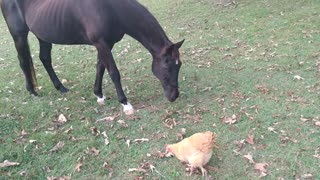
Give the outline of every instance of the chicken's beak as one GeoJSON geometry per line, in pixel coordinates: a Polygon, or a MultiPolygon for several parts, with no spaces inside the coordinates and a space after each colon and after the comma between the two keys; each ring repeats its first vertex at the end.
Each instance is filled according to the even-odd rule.
{"type": "Polygon", "coordinates": [[[165,155],[165,157],[170,157],[174,156],[174,154],[166,150],[165,155]]]}

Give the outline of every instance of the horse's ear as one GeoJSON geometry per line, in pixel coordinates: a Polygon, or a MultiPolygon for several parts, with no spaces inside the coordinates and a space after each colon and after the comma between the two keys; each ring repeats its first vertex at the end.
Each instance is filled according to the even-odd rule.
{"type": "Polygon", "coordinates": [[[172,55],[174,51],[177,51],[182,45],[184,41],[184,38],[183,40],[177,43],[173,44],[166,48],[164,53],[168,55],[172,55]]]}
{"type": "Polygon", "coordinates": [[[182,45],[184,43],[185,39],[183,39],[183,40],[179,42],[174,45],[176,49],[179,49],[182,45]]]}

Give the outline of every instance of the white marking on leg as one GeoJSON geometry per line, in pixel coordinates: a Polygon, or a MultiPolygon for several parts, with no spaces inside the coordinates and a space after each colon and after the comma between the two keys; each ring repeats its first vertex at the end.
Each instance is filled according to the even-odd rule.
{"type": "Polygon", "coordinates": [[[100,105],[104,105],[104,100],[105,102],[106,97],[104,96],[101,98],[97,96],[97,103],[100,105]]]}
{"type": "Polygon", "coordinates": [[[135,111],[132,105],[131,105],[128,101],[126,105],[124,104],[120,104],[123,106],[123,110],[126,115],[133,115],[135,111]]]}

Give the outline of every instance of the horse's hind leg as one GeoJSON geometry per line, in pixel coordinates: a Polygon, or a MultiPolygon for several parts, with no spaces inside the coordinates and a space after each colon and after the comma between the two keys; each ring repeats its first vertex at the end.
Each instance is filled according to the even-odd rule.
{"type": "Polygon", "coordinates": [[[50,43],[45,42],[39,39],[40,49],[40,53],[39,57],[45,68],[52,82],[57,90],[59,90],[63,93],[65,93],[69,91],[68,89],[64,87],[60,80],[58,78],[54,70],[53,71],[51,55],[52,44],[50,43]]]}
{"type": "Polygon", "coordinates": [[[14,1],[4,1],[6,2],[2,2],[1,7],[4,17],[15,44],[15,47],[17,51],[21,69],[22,69],[25,76],[26,82],[26,88],[31,94],[36,95],[35,88],[37,84],[37,82],[33,64],[31,56],[27,38],[29,30],[23,18],[20,14],[18,7],[14,4],[14,1]]]}
{"type": "Polygon", "coordinates": [[[30,51],[29,46],[27,40],[27,35],[19,35],[17,36],[13,36],[16,49],[18,53],[18,57],[21,69],[23,70],[25,76],[26,82],[26,88],[30,93],[31,94],[36,96],[39,95],[35,92],[35,88],[37,85],[37,81],[33,64],[32,59],[30,55],[30,51]]]}

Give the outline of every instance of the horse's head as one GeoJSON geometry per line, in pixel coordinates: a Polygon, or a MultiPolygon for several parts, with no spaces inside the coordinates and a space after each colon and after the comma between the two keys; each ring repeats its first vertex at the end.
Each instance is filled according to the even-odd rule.
{"type": "Polygon", "coordinates": [[[167,98],[170,102],[174,102],[178,97],[179,96],[178,83],[178,76],[180,68],[182,64],[180,60],[179,53],[179,49],[183,43],[185,41],[183,40],[179,42],[163,49],[159,57],[154,57],[154,59],[152,65],[152,70],[154,74],[160,81],[162,85],[165,92],[165,94],[167,98]]]}

